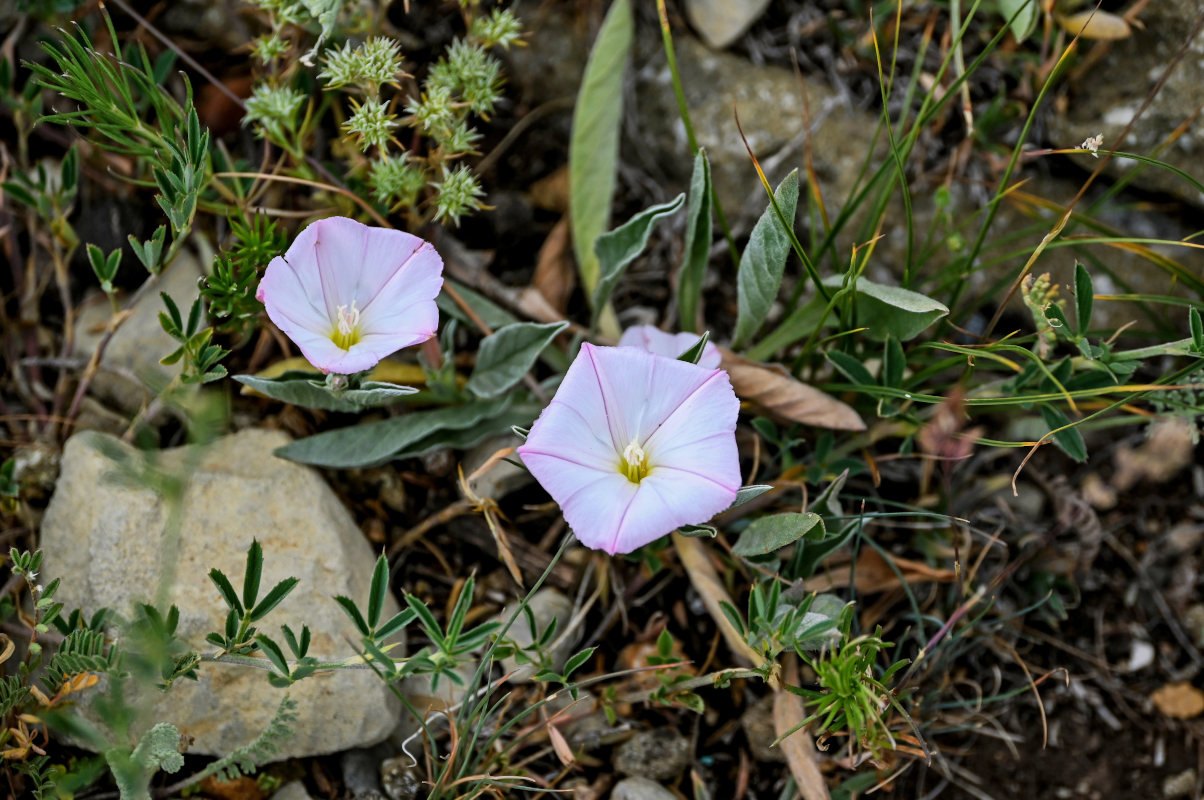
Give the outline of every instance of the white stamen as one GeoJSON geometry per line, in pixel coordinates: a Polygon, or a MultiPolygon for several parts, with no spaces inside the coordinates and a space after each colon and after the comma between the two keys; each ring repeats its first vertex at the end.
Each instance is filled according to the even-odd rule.
{"type": "Polygon", "coordinates": [[[646,454],[634,438],[626,447],[623,452],[623,458],[629,465],[642,465],[646,459],[646,454]]]}
{"type": "Polygon", "coordinates": [[[353,299],[349,312],[346,305],[341,305],[336,308],[337,318],[337,328],[340,334],[346,336],[351,334],[356,328],[360,321],[360,312],[356,307],[353,299]]]}

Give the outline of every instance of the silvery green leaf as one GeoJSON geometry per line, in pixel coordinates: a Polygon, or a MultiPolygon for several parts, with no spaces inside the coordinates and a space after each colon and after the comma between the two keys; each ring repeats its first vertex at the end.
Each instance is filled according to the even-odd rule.
{"type": "Polygon", "coordinates": [[[621,226],[596,238],[594,248],[599,267],[599,280],[593,292],[592,303],[595,315],[605,306],[618,281],[629,264],[644,250],[654,224],[659,220],[680,208],[685,199],[685,194],[680,194],[669,202],[652,206],[638,213],[621,226]]]}
{"type": "Polygon", "coordinates": [[[755,557],[769,554],[796,541],[809,533],[818,525],[821,536],[824,531],[822,517],[812,512],[805,513],[786,513],[763,517],[753,521],[744,531],[732,549],[734,554],[744,557],[755,557]]]}
{"type": "Polygon", "coordinates": [[[712,196],[711,169],[704,149],[700,148],[695,158],[689,190],[687,209],[687,224],[682,265],[679,273],[678,292],[678,303],[682,331],[695,331],[701,302],[701,286],[710,252],[712,236],[712,196]]]}
{"type": "Polygon", "coordinates": [[[534,364],[540,354],[569,323],[565,322],[540,324],[523,322],[510,324],[482,340],[473,371],[465,385],[468,390],[479,397],[488,398],[497,396],[518,382],[534,364]]]}
{"type": "MultiPolygon", "coordinates": [[[[882,342],[889,334],[902,341],[908,341],[938,320],[948,315],[949,311],[945,305],[922,294],[898,287],[881,284],[860,277],[855,284],[855,302],[856,324],[867,328],[869,337],[882,342]]],[[[824,280],[825,285],[838,288],[843,284],[843,276],[835,275],[824,280]]]]}
{"type": "Polygon", "coordinates": [[[740,261],[737,278],[738,312],[733,348],[740,348],[754,336],[765,320],[780,288],[786,261],[791,249],[790,237],[778,215],[779,210],[787,223],[792,225],[796,214],[799,189],[798,170],[793,170],[777,187],[774,196],[777,208],[771,202],[755,225],[740,261]]]}
{"type": "Polygon", "coordinates": [[[384,462],[433,433],[442,430],[466,430],[501,415],[511,403],[511,396],[503,396],[487,401],[475,402],[433,410],[411,411],[389,419],[328,431],[296,441],[277,449],[275,454],[290,460],[322,466],[344,468],[372,465],[384,462]]]}

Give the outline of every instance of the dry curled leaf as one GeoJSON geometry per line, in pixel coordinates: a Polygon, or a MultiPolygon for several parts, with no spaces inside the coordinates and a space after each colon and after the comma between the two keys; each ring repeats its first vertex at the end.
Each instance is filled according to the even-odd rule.
{"type": "Polygon", "coordinates": [[[1165,684],[1152,694],[1151,698],[1158,710],[1165,716],[1176,719],[1189,719],[1204,713],[1204,692],[1187,682],[1165,684]]]}
{"type": "Polygon", "coordinates": [[[827,569],[805,581],[805,590],[821,592],[846,588],[852,580],[858,593],[877,593],[901,587],[899,573],[909,585],[928,582],[947,583],[957,579],[954,570],[934,568],[921,562],[890,555],[894,568],[886,562],[878,551],[871,549],[861,550],[854,568],[848,564],[827,569]]]}
{"type": "Polygon", "coordinates": [[[861,431],[866,429],[865,423],[851,407],[827,394],[792,377],[783,366],[757,363],[744,358],[725,348],[719,348],[722,356],[721,367],[728,372],[734,390],[738,397],[755,405],[770,415],[787,421],[836,430],[861,431]]]}
{"type": "Polygon", "coordinates": [[[1057,20],[1058,24],[1069,33],[1085,39],[1107,41],[1113,41],[1128,38],[1131,34],[1131,27],[1123,17],[1101,10],[1088,10],[1068,15],[1058,15],[1057,20]]]}

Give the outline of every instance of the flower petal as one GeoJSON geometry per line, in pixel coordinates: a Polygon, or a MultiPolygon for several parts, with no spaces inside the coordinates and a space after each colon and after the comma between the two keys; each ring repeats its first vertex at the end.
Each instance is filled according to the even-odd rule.
{"type": "Polygon", "coordinates": [[[711,372],[692,364],[658,356],[633,348],[601,348],[584,343],[582,353],[593,367],[605,407],[607,424],[617,451],[621,452],[633,440],[643,441],[654,432],[671,413],[710,376],[711,372]]]}
{"type": "Polygon", "coordinates": [[[734,492],[741,484],[738,452],[734,436],[739,404],[726,373],[715,369],[702,384],[676,407],[646,441],[644,447],[650,464],[654,469],[662,466],[706,476],[734,492]]]}
{"type": "Polygon", "coordinates": [[[260,282],[256,296],[264,305],[270,319],[287,335],[295,340],[294,331],[329,332],[335,325],[326,315],[325,304],[315,273],[306,273],[302,263],[299,271],[298,264],[279,256],[270,262],[260,282]]]}
{"type": "Polygon", "coordinates": [[[323,371],[348,374],[369,369],[393,351],[431,338],[438,324],[438,311],[434,300],[442,285],[442,260],[430,244],[413,235],[399,231],[368,226],[347,218],[335,217],[315,221],[299,233],[283,257],[272,259],[257,292],[273,322],[297,344],[310,362],[323,371]],[[329,340],[339,323],[338,308],[342,305],[349,314],[359,311],[359,341],[346,351],[329,340]]]}

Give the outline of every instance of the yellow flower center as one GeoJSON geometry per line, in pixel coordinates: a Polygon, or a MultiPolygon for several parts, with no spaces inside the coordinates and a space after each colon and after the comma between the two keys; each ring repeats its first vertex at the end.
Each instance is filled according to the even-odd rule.
{"type": "Polygon", "coordinates": [[[348,305],[339,305],[336,310],[337,318],[335,330],[330,335],[331,340],[341,349],[348,350],[361,340],[359,325],[361,315],[353,300],[348,311],[348,305]]]}
{"type": "Polygon", "coordinates": [[[623,451],[617,470],[633,483],[639,483],[649,474],[650,468],[647,462],[646,453],[634,438],[623,451]]]}

